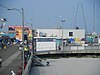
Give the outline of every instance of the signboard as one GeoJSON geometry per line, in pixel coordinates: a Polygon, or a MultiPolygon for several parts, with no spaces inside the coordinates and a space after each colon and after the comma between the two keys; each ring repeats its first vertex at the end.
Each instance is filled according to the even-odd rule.
{"type": "MultiPolygon", "coordinates": [[[[22,40],[22,26],[9,26],[8,29],[9,32],[12,33],[16,33],[16,39],[20,40],[21,42],[22,40]]],[[[24,34],[28,34],[27,35],[31,34],[29,27],[30,26],[24,26],[24,34]]]]}

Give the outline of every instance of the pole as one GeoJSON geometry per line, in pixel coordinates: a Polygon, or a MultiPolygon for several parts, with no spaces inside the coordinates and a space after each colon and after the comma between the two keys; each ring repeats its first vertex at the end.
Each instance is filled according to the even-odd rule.
{"type": "Polygon", "coordinates": [[[22,57],[22,74],[24,75],[24,9],[22,7],[22,40],[23,44],[22,57]]]}
{"type": "Polygon", "coordinates": [[[35,54],[35,49],[34,46],[35,48],[35,43],[34,38],[35,30],[32,30],[32,46],[33,54],[35,54]]]}
{"type": "Polygon", "coordinates": [[[22,44],[23,48],[21,52],[21,60],[22,64],[21,62],[22,66],[22,75],[24,75],[24,9],[22,7],[21,12],[19,9],[13,8],[11,9],[6,9],[9,10],[15,10],[21,13],[22,17],[22,44]]]}
{"type": "Polygon", "coordinates": [[[64,49],[63,40],[63,24],[65,21],[66,20],[61,20],[62,24],[62,51],[64,49]]]}
{"type": "Polygon", "coordinates": [[[62,28],[62,51],[63,49],[63,26],[62,28]]]}
{"type": "Polygon", "coordinates": [[[95,32],[95,0],[93,3],[93,32],[95,32]]]}

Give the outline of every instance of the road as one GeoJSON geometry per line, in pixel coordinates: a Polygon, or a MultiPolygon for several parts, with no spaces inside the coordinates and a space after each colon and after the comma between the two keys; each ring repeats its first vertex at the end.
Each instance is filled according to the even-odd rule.
{"type": "Polygon", "coordinates": [[[2,58],[3,59],[2,68],[0,68],[0,75],[10,75],[11,74],[11,70],[12,70],[16,73],[17,72],[19,67],[21,64],[21,54],[20,56],[21,52],[18,50],[18,46],[16,45],[12,45],[8,47],[6,48],[8,49],[4,50],[0,49],[0,55],[2,58]]]}

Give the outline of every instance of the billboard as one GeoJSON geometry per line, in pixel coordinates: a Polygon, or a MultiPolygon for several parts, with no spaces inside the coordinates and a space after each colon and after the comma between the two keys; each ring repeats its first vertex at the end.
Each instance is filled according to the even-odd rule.
{"type": "MultiPolygon", "coordinates": [[[[16,35],[16,39],[22,41],[22,26],[9,26],[8,29],[9,33],[15,33],[16,35]]],[[[30,31],[29,26],[24,26],[24,34],[30,35],[31,33],[31,29],[30,31]]]]}

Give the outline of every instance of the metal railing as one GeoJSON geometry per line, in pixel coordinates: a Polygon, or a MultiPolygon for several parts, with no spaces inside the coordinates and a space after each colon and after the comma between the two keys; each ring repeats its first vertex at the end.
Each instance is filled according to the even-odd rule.
{"type": "Polygon", "coordinates": [[[100,46],[65,46],[63,50],[100,50],[100,46]]]}
{"type": "Polygon", "coordinates": [[[100,46],[66,46],[62,48],[64,49],[62,50],[42,50],[38,51],[37,49],[36,53],[37,55],[40,54],[38,55],[43,54],[56,54],[69,53],[100,53],[100,46]]]}

